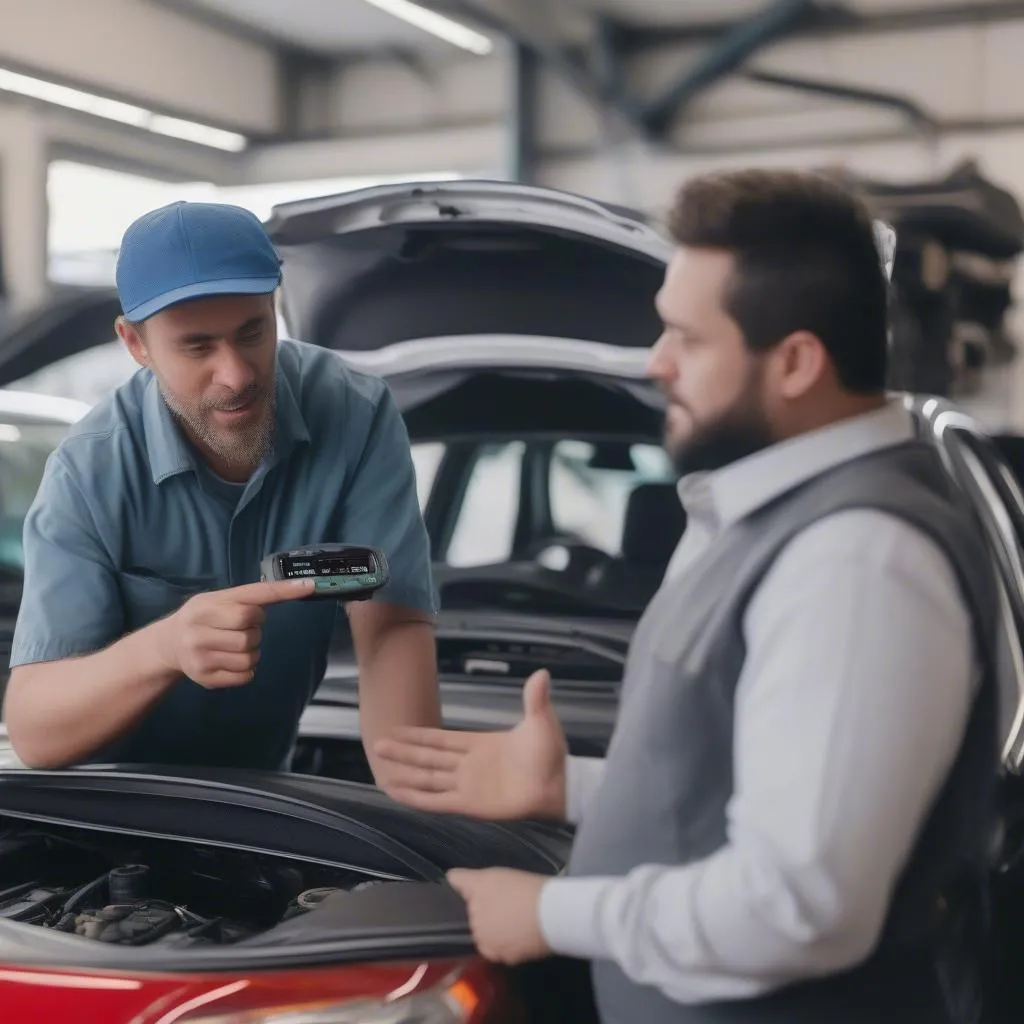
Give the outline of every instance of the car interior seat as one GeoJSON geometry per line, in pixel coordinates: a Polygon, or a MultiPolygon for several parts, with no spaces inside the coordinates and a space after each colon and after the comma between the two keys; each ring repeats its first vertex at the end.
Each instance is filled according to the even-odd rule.
{"type": "Polygon", "coordinates": [[[644,483],[634,488],[627,501],[619,556],[593,569],[587,579],[588,590],[616,594],[618,601],[634,603],[641,608],[648,602],[660,585],[669,562],[685,528],[686,516],[673,483],[644,483]]]}
{"type": "Polygon", "coordinates": [[[634,488],[627,501],[621,545],[621,558],[629,565],[663,573],[678,544],[685,526],[685,514],[675,485],[671,483],[645,483],[634,488]]]}

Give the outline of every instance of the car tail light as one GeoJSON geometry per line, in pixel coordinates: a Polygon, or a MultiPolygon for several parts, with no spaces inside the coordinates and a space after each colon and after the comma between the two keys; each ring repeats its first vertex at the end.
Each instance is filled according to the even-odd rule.
{"type": "Polygon", "coordinates": [[[290,975],[286,984],[268,985],[257,980],[241,981],[211,991],[191,1006],[181,1007],[168,1019],[176,1024],[483,1024],[492,1019],[490,1012],[497,1004],[507,1011],[504,987],[489,969],[475,965],[439,973],[435,964],[394,970],[391,977],[400,983],[377,995],[351,995],[332,986],[324,975],[290,975]]]}
{"type": "Polygon", "coordinates": [[[323,1005],[311,1004],[263,1010],[252,1010],[194,1018],[188,1024],[468,1024],[475,1019],[472,1011],[461,1006],[446,993],[431,993],[403,998],[392,1003],[381,1003],[377,1001],[361,1001],[343,1005],[323,1005]]]}

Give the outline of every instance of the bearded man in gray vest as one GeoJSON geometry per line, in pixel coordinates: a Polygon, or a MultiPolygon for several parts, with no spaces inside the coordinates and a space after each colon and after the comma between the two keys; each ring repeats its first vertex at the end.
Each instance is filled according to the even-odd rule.
{"type": "Polygon", "coordinates": [[[570,758],[550,698],[547,672],[526,682],[522,723],[504,734],[413,729],[378,744],[382,785],[393,797],[417,808],[497,819],[553,817],[578,825],[569,870],[555,879],[504,870],[451,872],[450,882],[465,898],[475,941],[486,958],[513,964],[557,954],[589,961],[603,1024],[672,1024],[709,1021],[936,1024],[959,1019],[970,995],[969,958],[952,922],[983,899],[999,760],[995,670],[996,582],[980,533],[901,403],[887,398],[887,284],[868,211],[840,188],[810,174],[746,171],[697,178],[682,188],[668,223],[677,245],[656,302],[665,329],[651,351],[649,370],[667,396],[665,440],[678,468],[688,526],[661,587],[638,624],[628,659],[614,735],[605,760],[570,758]]]}

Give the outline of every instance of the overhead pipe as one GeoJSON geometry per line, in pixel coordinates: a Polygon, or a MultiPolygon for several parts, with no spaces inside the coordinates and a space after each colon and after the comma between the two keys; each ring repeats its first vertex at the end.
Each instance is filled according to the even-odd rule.
{"type": "Polygon", "coordinates": [[[855,86],[828,80],[823,80],[756,70],[750,70],[743,73],[744,78],[757,83],[782,87],[813,94],[827,96],[867,105],[886,107],[902,113],[922,134],[931,140],[941,129],[941,125],[921,106],[912,100],[899,94],[855,86]]]}

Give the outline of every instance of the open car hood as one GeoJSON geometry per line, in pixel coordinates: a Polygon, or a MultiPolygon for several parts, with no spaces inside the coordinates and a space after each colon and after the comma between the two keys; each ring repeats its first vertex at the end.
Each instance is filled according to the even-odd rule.
{"type": "Polygon", "coordinates": [[[282,314],[286,330],[294,337],[358,355],[421,339],[440,339],[450,347],[471,336],[475,353],[485,351],[490,340],[498,344],[526,336],[539,350],[547,339],[567,339],[638,351],[648,349],[661,330],[653,303],[671,250],[669,243],[637,214],[555,191],[493,181],[461,181],[383,186],[275,207],[267,227],[284,261],[282,314]]]}
{"type": "Polygon", "coordinates": [[[570,836],[566,827],[527,822],[489,823],[448,815],[425,815],[396,804],[371,787],[299,776],[240,770],[136,766],[95,766],[57,771],[0,771],[0,961],[52,964],[66,959],[77,966],[169,970],[212,970],[246,963],[280,966],[305,946],[305,962],[340,962],[384,949],[420,956],[426,944],[438,952],[467,953],[471,950],[463,903],[443,885],[450,868],[504,866],[551,875],[562,869],[568,855],[570,836]],[[165,944],[156,933],[142,943],[125,934],[110,945],[51,912],[50,896],[81,914],[85,906],[117,902],[108,869],[138,871],[140,864],[151,884],[127,897],[122,906],[178,904],[216,924],[219,896],[233,876],[248,889],[234,913],[243,930],[208,943],[178,933],[165,944]],[[300,888],[311,898],[323,896],[325,884],[340,902],[334,911],[315,902],[309,915],[288,915],[280,898],[300,888]],[[97,864],[82,874],[80,860],[100,854],[97,864]],[[187,878],[178,870],[184,858],[193,861],[187,878]],[[207,882],[216,876],[223,880],[211,890],[207,882]]]}

